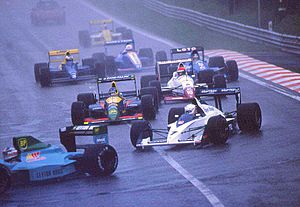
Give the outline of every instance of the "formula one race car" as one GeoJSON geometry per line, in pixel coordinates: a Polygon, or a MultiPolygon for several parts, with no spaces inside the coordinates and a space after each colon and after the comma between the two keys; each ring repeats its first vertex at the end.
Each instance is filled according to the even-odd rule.
{"type": "Polygon", "coordinates": [[[64,7],[60,7],[58,3],[56,1],[52,0],[40,0],[36,5],[31,11],[30,18],[31,16],[31,24],[36,25],[41,25],[47,23],[51,23],[53,22],[59,24],[65,24],[66,15],[65,14],[64,7]]]}
{"type": "Polygon", "coordinates": [[[166,56],[161,50],[156,56],[160,60],[156,64],[156,75],[161,79],[167,79],[171,78],[174,71],[176,71],[178,63],[183,63],[187,70],[190,75],[195,75],[195,80],[199,83],[204,83],[208,84],[211,89],[211,87],[220,88],[226,88],[226,81],[236,81],[238,78],[238,68],[237,64],[235,60],[228,60],[225,64],[224,57],[220,56],[214,56],[207,59],[204,55],[204,48],[200,46],[196,46],[192,47],[176,48],[171,49],[171,60],[167,60],[159,57],[166,56]],[[176,54],[177,58],[174,58],[176,54]]]}
{"type": "Polygon", "coordinates": [[[48,54],[49,59],[48,63],[38,63],[34,65],[34,73],[36,82],[39,83],[43,87],[47,87],[54,83],[68,82],[72,82],[76,81],[93,79],[97,77],[101,74],[104,69],[101,64],[95,64],[92,58],[82,59],[82,65],[79,65],[78,61],[80,61],[79,53],[79,49],[71,49],[69,50],[59,50],[49,51],[48,54]],[[70,55],[69,59],[65,57],[67,53],[70,55]]]}
{"type": "Polygon", "coordinates": [[[119,27],[115,29],[113,21],[110,19],[107,19],[103,20],[92,20],[89,22],[89,26],[90,26],[89,30],[83,30],[78,32],[79,41],[80,45],[84,47],[89,47],[92,45],[103,45],[107,42],[109,42],[117,40],[122,40],[133,39],[132,31],[131,30],[124,27],[119,27]]]}
{"type": "Polygon", "coordinates": [[[151,146],[172,145],[188,144],[199,145],[205,145],[210,143],[215,144],[225,144],[230,134],[233,134],[237,131],[236,122],[242,132],[256,132],[260,130],[262,120],[261,109],[257,103],[241,103],[240,94],[240,88],[225,88],[223,89],[202,89],[201,92],[203,96],[213,96],[215,99],[216,106],[214,107],[201,102],[196,98],[184,108],[172,108],[169,110],[168,121],[168,129],[153,129],[148,121],[137,121],[132,124],[130,134],[131,142],[134,147],[139,149],[151,146]],[[237,103],[237,111],[226,113],[222,112],[221,97],[225,95],[235,95],[237,103]],[[160,135],[157,139],[153,139],[153,133],[160,135]]]}
{"type": "Polygon", "coordinates": [[[78,94],[77,101],[72,103],[71,112],[71,116],[73,124],[86,124],[109,123],[117,123],[143,119],[144,118],[148,120],[155,119],[158,107],[156,98],[158,97],[156,88],[152,87],[142,88],[140,94],[136,87],[136,80],[134,75],[130,75],[126,76],[122,76],[102,78],[97,78],[98,96],[98,100],[96,99],[96,95],[92,93],[84,93],[78,94]],[[131,91],[125,91],[119,92],[115,82],[130,81],[134,83],[135,90],[131,91]],[[102,89],[105,83],[112,84],[108,92],[103,93],[100,89],[100,83],[102,89]]]}
{"type": "Polygon", "coordinates": [[[13,138],[13,148],[6,148],[3,152],[4,160],[0,160],[0,194],[1,194],[8,190],[12,184],[37,183],[39,182],[59,179],[68,176],[87,173],[94,176],[103,175],[110,175],[116,170],[118,163],[118,158],[117,153],[113,147],[108,144],[107,126],[101,126],[77,126],[65,127],[60,129],[60,140],[67,150],[67,153],[60,147],[45,143],[31,136],[22,136],[13,138]],[[93,136],[95,144],[80,145],[76,145],[75,136],[93,136]],[[79,151],[76,149],[82,149],[79,151]]]}

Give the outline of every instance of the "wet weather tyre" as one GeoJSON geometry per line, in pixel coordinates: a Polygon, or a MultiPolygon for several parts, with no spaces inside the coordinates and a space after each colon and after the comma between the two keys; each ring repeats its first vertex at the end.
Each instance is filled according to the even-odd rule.
{"type": "Polygon", "coordinates": [[[214,88],[225,88],[227,87],[226,80],[223,74],[217,74],[213,76],[213,82],[214,88]]]}
{"type": "Polygon", "coordinates": [[[79,39],[79,44],[84,47],[86,48],[91,46],[91,40],[89,32],[86,30],[82,30],[84,31],[79,31],[78,35],[79,39]]]}
{"type": "Polygon", "coordinates": [[[227,72],[228,76],[230,81],[237,81],[239,77],[239,75],[238,66],[235,60],[228,60],[227,62],[226,60],[227,72]]]}
{"type": "Polygon", "coordinates": [[[38,83],[40,80],[40,68],[47,68],[48,66],[48,64],[46,63],[38,63],[34,65],[34,71],[35,81],[38,83]]]}
{"type": "Polygon", "coordinates": [[[214,56],[209,58],[208,67],[216,67],[220,68],[221,67],[225,67],[225,63],[224,58],[223,56],[214,56]]]}
{"type": "Polygon", "coordinates": [[[132,122],[132,123],[130,131],[130,138],[132,146],[138,149],[141,148],[136,146],[136,145],[141,142],[143,138],[151,137],[150,138],[150,139],[152,142],[153,134],[151,125],[149,121],[141,120],[139,121],[132,122]]]}
{"type": "Polygon", "coordinates": [[[260,107],[258,103],[243,103],[238,106],[237,115],[237,122],[239,127],[242,132],[256,132],[260,130],[262,121],[262,115],[260,107]]]}
{"type": "Polygon", "coordinates": [[[94,176],[98,176],[103,175],[105,176],[113,174],[117,168],[118,164],[118,156],[116,151],[112,146],[105,144],[99,144],[95,145],[89,145],[86,149],[84,153],[84,159],[86,171],[90,174],[94,176]]]}
{"type": "Polygon", "coordinates": [[[184,108],[182,107],[173,107],[175,108],[171,108],[169,111],[168,116],[168,125],[177,121],[182,114],[184,114],[184,108]]]}
{"type": "Polygon", "coordinates": [[[155,56],[156,62],[159,61],[166,61],[167,59],[167,53],[164,51],[159,51],[157,52],[156,52],[155,56]]]}
{"type": "Polygon", "coordinates": [[[110,75],[111,76],[117,75],[117,66],[115,62],[115,58],[112,56],[107,56],[105,62],[105,68],[106,74],[110,75]]]}
{"type": "Polygon", "coordinates": [[[41,87],[49,87],[51,84],[51,78],[50,69],[47,67],[43,67],[45,68],[40,68],[40,74],[39,72],[40,77],[40,79],[39,77],[41,87]]]}
{"type": "Polygon", "coordinates": [[[88,106],[96,103],[95,95],[92,93],[81,93],[77,95],[77,101],[80,101],[84,103],[87,108],[88,108],[88,106]]]}
{"type": "Polygon", "coordinates": [[[154,104],[154,100],[152,95],[148,94],[141,96],[141,105],[143,117],[146,120],[154,120],[156,117],[156,108],[154,104]]]}
{"type": "Polygon", "coordinates": [[[153,51],[152,48],[141,48],[140,50],[139,48],[139,53],[138,55],[139,57],[148,58],[148,60],[145,64],[144,66],[149,66],[153,65],[154,59],[153,51]]]}
{"type": "Polygon", "coordinates": [[[151,86],[147,87],[141,88],[140,92],[141,96],[148,94],[152,95],[154,102],[154,106],[156,111],[158,111],[159,106],[160,102],[160,100],[157,88],[155,87],[149,87],[151,86]]]}
{"type": "Polygon", "coordinates": [[[216,116],[210,117],[207,123],[206,127],[206,131],[210,142],[216,145],[225,144],[227,140],[229,135],[229,131],[228,124],[226,120],[223,116],[219,115],[220,116],[216,116]]]}
{"type": "Polygon", "coordinates": [[[104,78],[106,75],[105,64],[103,63],[99,63],[101,62],[95,64],[95,75],[97,75],[97,77],[104,78]]]}
{"type": "Polygon", "coordinates": [[[11,175],[9,169],[8,170],[5,166],[1,165],[0,166],[0,195],[7,191],[11,186],[11,175]]]}
{"type": "Polygon", "coordinates": [[[78,102],[73,102],[71,108],[71,117],[73,125],[82,125],[84,121],[85,115],[86,107],[84,103],[85,102],[80,101],[76,101],[78,102]]]}
{"type": "Polygon", "coordinates": [[[141,88],[147,87],[151,86],[149,85],[150,81],[155,80],[156,80],[156,75],[143,75],[145,76],[141,76],[140,80],[140,84],[141,88]]]}
{"type": "Polygon", "coordinates": [[[159,98],[159,104],[162,99],[163,101],[163,95],[161,87],[161,85],[160,81],[157,80],[153,80],[149,82],[149,86],[152,87],[158,88],[157,89],[157,90],[159,98]]]}
{"type": "Polygon", "coordinates": [[[213,77],[215,74],[216,73],[212,70],[208,69],[209,70],[205,70],[199,71],[198,76],[198,81],[199,83],[203,83],[212,84],[213,82],[213,77]]]}

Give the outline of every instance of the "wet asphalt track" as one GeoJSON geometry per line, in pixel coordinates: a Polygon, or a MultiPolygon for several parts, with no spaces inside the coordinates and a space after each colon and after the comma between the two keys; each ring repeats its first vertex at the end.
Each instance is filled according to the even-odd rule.
{"type": "MultiPolygon", "coordinates": [[[[299,133],[300,107],[299,102],[242,78],[238,82],[229,84],[242,87],[242,101],[247,102],[259,102],[263,112],[263,124],[261,134],[255,135],[239,134],[230,139],[227,145],[217,147],[213,146],[202,149],[196,149],[192,146],[180,147],[164,147],[144,152],[135,151],[129,141],[129,126],[126,124],[109,127],[110,143],[117,149],[119,156],[119,166],[114,176],[103,178],[96,178],[88,177],[57,182],[44,185],[16,187],[0,198],[0,206],[127,206],[212,206],[200,191],[165,161],[161,154],[169,156],[178,163],[195,178],[205,184],[224,206],[300,206],[300,150],[299,133]]],[[[29,13],[34,1],[12,0],[10,4],[6,5],[1,1],[0,14],[0,100],[0,148],[12,145],[11,137],[17,135],[31,134],[53,144],[59,144],[58,135],[58,128],[71,124],[70,119],[70,107],[79,92],[87,92],[96,90],[96,85],[93,81],[70,85],[59,85],[49,88],[42,88],[34,82],[33,69],[34,63],[43,62],[47,57],[47,51],[51,49],[61,49],[78,47],[78,30],[88,28],[88,20],[104,17],[79,3],[73,4],[68,0],[61,2],[67,8],[67,24],[63,26],[56,26],[34,27],[30,24],[29,13]],[[78,17],[78,13],[85,14],[78,17]]],[[[169,49],[168,45],[135,33],[137,47],[151,47],[155,50],[169,49]]],[[[175,105],[162,105],[156,120],[151,123],[155,128],[166,124],[166,115],[170,107],[175,105]]],[[[81,57],[87,57],[100,48],[95,47],[90,49],[81,48],[81,57]]],[[[233,99],[227,98],[224,102],[226,109],[233,105],[233,99]]]]}

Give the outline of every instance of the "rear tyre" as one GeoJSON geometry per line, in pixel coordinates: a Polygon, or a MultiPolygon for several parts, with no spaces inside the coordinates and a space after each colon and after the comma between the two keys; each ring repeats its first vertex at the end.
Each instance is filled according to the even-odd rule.
{"type": "Polygon", "coordinates": [[[84,165],[88,173],[94,176],[104,175],[105,176],[110,175],[116,171],[118,164],[118,156],[116,151],[112,146],[104,144],[98,144],[96,145],[89,145],[89,147],[85,149],[84,156],[84,165]]]}
{"type": "Polygon", "coordinates": [[[86,106],[85,105],[82,101],[76,101],[78,102],[73,102],[71,108],[71,117],[73,125],[82,125],[84,121],[85,115],[86,106]]]}
{"type": "Polygon", "coordinates": [[[207,69],[209,70],[205,70],[199,71],[198,76],[198,81],[199,83],[203,83],[212,84],[213,82],[213,77],[215,74],[213,70],[207,69]]]}
{"type": "Polygon", "coordinates": [[[0,195],[4,193],[5,192],[10,189],[11,185],[11,175],[9,169],[7,169],[4,165],[0,165],[0,195]]]}
{"type": "Polygon", "coordinates": [[[95,63],[95,60],[92,58],[84,58],[86,59],[82,59],[82,65],[85,66],[90,66],[88,67],[93,68],[95,63]]]}
{"type": "Polygon", "coordinates": [[[131,39],[133,39],[133,35],[132,30],[128,29],[126,29],[126,30],[122,32],[122,36],[124,40],[131,39]]]}
{"type": "Polygon", "coordinates": [[[142,95],[141,98],[141,106],[144,120],[154,120],[156,117],[156,109],[154,103],[154,99],[152,95],[148,94],[146,95],[142,95]]]}
{"type": "Polygon", "coordinates": [[[96,103],[95,95],[92,93],[81,93],[77,95],[77,101],[79,102],[83,102],[86,107],[88,108],[88,106],[96,103]]]}
{"type": "Polygon", "coordinates": [[[159,51],[157,52],[156,52],[155,56],[156,62],[161,61],[166,61],[167,59],[167,53],[164,51],[159,51]]]}
{"type": "Polygon", "coordinates": [[[207,124],[206,129],[210,142],[216,145],[225,144],[227,140],[229,135],[229,131],[228,124],[225,118],[220,115],[218,116],[214,116],[210,118],[209,119],[207,124]]]}
{"type": "Polygon", "coordinates": [[[35,81],[38,83],[40,80],[40,68],[47,68],[48,66],[48,64],[46,63],[38,63],[34,65],[34,69],[35,81]]]}
{"type": "Polygon", "coordinates": [[[169,111],[168,116],[168,125],[177,121],[181,115],[185,113],[184,108],[182,107],[173,107],[175,108],[171,108],[169,111]]]}
{"type": "Polygon", "coordinates": [[[107,56],[105,62],[105,68],[106,74],[110,75],[108,76],[113,76],[117,75],[117,67],[115,62],[115,58],[112,56],[107,56]]]}
{"type": "Polygon", "coordinates": [[[152,87],[153,87],[157,88],[159,100],[159,103],[162,99],[163,101],[163,95],[161,87],[161,85],[160,81],[156,80],[153,80],[149,82],[149,86],[152,87]]]}
{"type": "Polygon", "coordinates": [[[39,72],[40,77],[40,79],[39,77],[41,87],[49,87],[51,84],[51,78],[50,69],[47,67],[43,68],[40,68],[40,74],[39,72]]]}
{"type": "Polygon", "coordinates": [[[237,81],[239,76],[239,73],[237,64],[235,60],[228,60],[227,62],[226,60],[227,70],[227,71],[229,78],[230,81],[237,81]]]}
{"type": "Polygon", "coordinates": [[[242,132],[256,132],[260,130],[262,121],[262,115],[260,107],[258,103],[243,103],[238,106],[237,115],[237,122],[239,127],[242,132]]]}
{"type": "Polygon", "coordinates": [[[151,125],[149,121],[141,120],[140,121],[136,121],[132,123],[130,131],[130,137],[132,145],[133,146],[138,149],[140,149],[140,147],[135,146],[142,141],[142,139],[149,137],[150,137],[151,142],[153,138],[153,134],[151,125]]]}
{"type": "Polygon", "coordinates": [[[216,67],[221,68],[219,67],[223,67],[227,66],[225,64],[224,57],[222,56],[214,56],[209,58],[208,67],[216,67]]]}
{"type": "Polygon", "coordinates": [[[92,54],[92,58],[93,58],[95,63],[98,62],[104,62],[105,60],[105,54],[101,52],[96,53],[92,54]]]}
{"type": "Polygon", "coordinates": [[[223,74],[216,74],[218,75],[214,75],[213,78],[213,82],[214,88],[225,88],[227,87],[226,80],[223,74]]]}
{"type": "Polygon", "coordinates": [[[82,30],[84,31],[79,31],[78,35],[79,39],[79,43],[81,47],[82,46],[86,48],[91,46],[91,40],[89,32],[86,30],[82,30]]]}
{"type": "Polygon", "coordinates": [[[159,106],[160,102],[160,100],[157,88],[156,87],[152,87],[148,86],[150,87],[141,88],[140,92],[141,96],[149,94],[153,97],[154,103],[155,111],[158,111],[159,106]]]}
{"type": "Polygon", "coordinates": [[[96,63],[95,66],[95,74],[98,76],[96,77],[104,78],[106,75],[105,64],[100,62],[98,63],[96,63]]]}
{"type": "Polygon", "coordinates": [[[141,76],[140,80],[140,84],[141,88],[147,87],[151,86],[149,85],[150,81],[155,80],[156,80],[156,75],[143,75],[145,76],[141,76]]]}

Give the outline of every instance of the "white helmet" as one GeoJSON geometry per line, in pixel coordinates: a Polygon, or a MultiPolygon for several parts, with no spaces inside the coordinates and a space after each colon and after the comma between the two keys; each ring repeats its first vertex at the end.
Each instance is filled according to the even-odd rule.
{"type": "Polygon", "coordinates": [[[13,147],[7,147],[3,150],[2,154],[3,152],[3,157],[5,161],[8,161],[18,156],[18,151],[13,147]]]}
{"type": "Polygon", "coordinates": [[[128,44],[125,46],[125,50],[128,51],[132,51],[133,50],[133,46],[130,44],[128,44]]]}
{"type": "Polygon", "coordinates": [[[189,105],[185,106],[184,111],[185,109],[185,113],[187,113],[191,115],[194,115],[196,112],[196,106],[193,104],[187,104],[189,105]]]}

